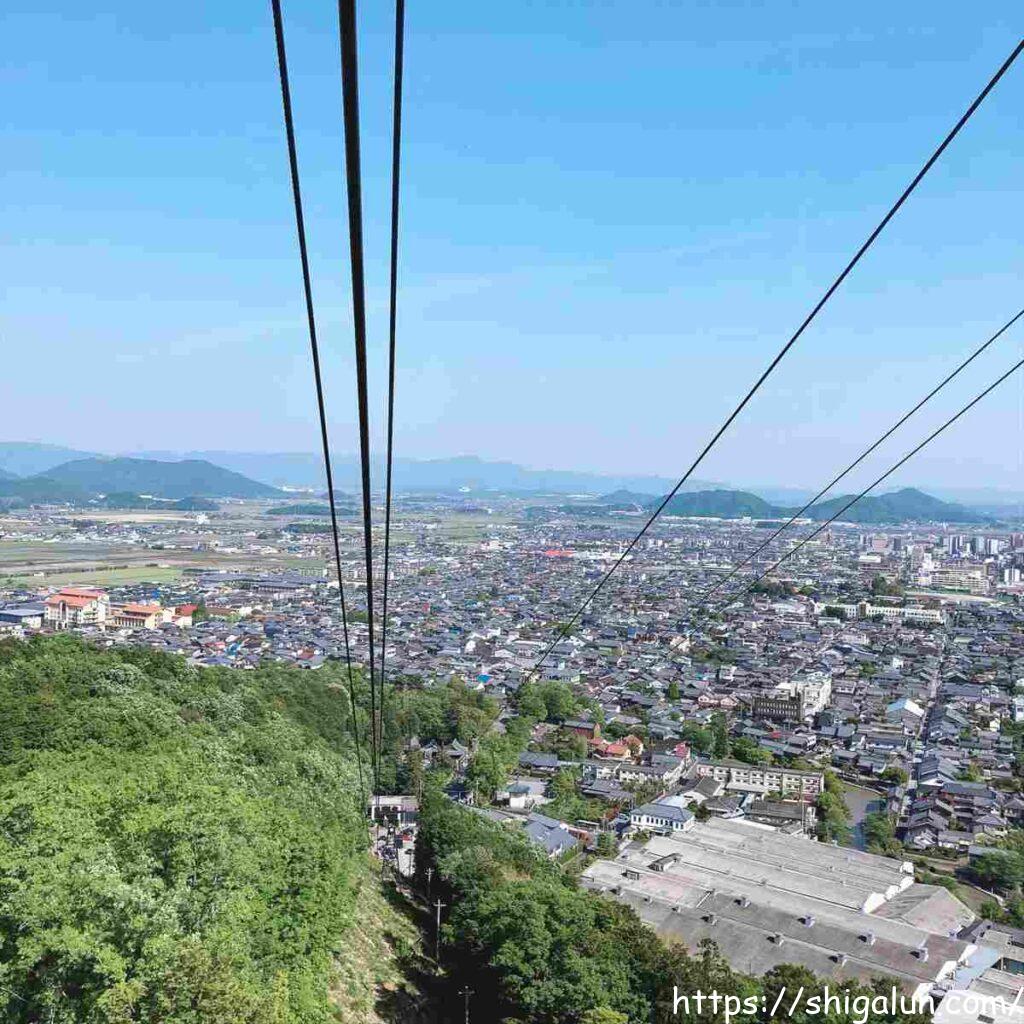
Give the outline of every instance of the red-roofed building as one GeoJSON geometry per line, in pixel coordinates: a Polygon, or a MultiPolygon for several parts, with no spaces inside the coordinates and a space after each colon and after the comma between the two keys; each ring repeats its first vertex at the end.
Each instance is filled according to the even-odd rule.
{"type": "Polygon", "coordinates": [[[126,628],[142,628],[151,629],[165,621],[165,611],[159,604],[141,604],[129,603],[112,608],[111,615],[114,626],[126,628]]]}
{"type": "Polygon", "coordinates": [[[45,620],[47,625],[57,629],[65,629],[79,626],[94,625],[102,625],[106,622],[110,608],[109,598],[105,592],[90,588],[77,588],[67,587],[45,599],[45,620]]]}
{"type": "Polygon", "coordinates": [[[176,625],[182,627],[187,627],[193,625],[193,617],[198,608],[198,604],[185,604],[173,609],[171,615],[170,620],[176,625]]]}
{"type": "Polygon", "coordinates": [[[670,753],[680,758],[688,765],[691,760],[691,750],[689,744],[682,740],[671,749],[670,753]]]}

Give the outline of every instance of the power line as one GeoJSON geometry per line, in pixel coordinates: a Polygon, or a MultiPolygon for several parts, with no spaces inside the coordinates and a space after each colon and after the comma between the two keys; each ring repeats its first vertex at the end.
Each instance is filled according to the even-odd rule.
{"type": "Polygon", "coordinates": [[[528,674],[534,675],[560,640],[567,636],[571,628],[668,505],[696,469],[772,373],[903,205],[941,155],[970,119],[987,96],[1024,49],[1024,40],[1021,40],[921,168],[888,211],[795,331],[701,451],[685,473],[661,502],[639,531],[548,646],[528,674]]]}
{"type": "Polygon", "coordinates": [[[368,664],[371,706],[371,755],[373,763],[374,793],[379,791],[379,759],[377,747],[377,705],[374,679],[375,659],[370,451],[367,373],[365,287],[362,218],[358,85],[358,54],[355,0],[338,0],[339,19],[349,234],[354,336],[359,424],[369,660],[368,664]]]}
{"type": "Polygon", "coordinates": [[[334,493],[332,466],[313,299],[303,212],[283,25],[280,0],[271,0],[274,24],[285,127],[308,326],[325,472],[327,482],[335,564],[339,589],[351,711],[361,798],[365,805],[365,789],[358,726],[357,710],[340,551],[338,525],[334,493]]]}
{"type": "Polygon", "coordinates": [[[956,368],[824,487],[726,575],[697,598],[702,604],[724,586],[802,516],[809,509],[891,436],[919,410],[1016,323],[1024,314],[1023,308],[985,341],[956,368]]]}
{"type": "Polygon", "coordinates": [[[383,747],[384,737],[385,667],[388,611],[392,493],[397,303],[401,142],[402,97],[404,62],[404,22],[405,0],[396,0],[395,18],[394,85],[392,141],[391,236],[390,253],[389,342],[388,391],[387,414],[384,556],[382,599],[380,674],[380,729],[379,748],[383,747]]]}
{"type": "Polygon", "coordinates": [[[845,503],[842,507],[799,542],[768,569],[753,580],[740,591],[728,597],[730,602],[746,594],[756,585],[774,572],[777,568],[818,535],[852,506],[900,468],[908,461],[1014,373],[1024,365],[1024,359],[1021,359],[963,407],[885,472],[854,497],[845,503]]]}

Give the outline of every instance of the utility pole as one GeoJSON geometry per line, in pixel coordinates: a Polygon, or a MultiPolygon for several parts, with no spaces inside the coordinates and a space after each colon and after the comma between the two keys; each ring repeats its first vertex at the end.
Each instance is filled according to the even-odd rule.
{"type": "Polygon", "coordinates": [[[470,1024],[470,1013],[469,1006],[471,997],[475,992],[467,986],[464,987],[458,991],[464,996],[465,1018],[465,1024],[470,1024]]]}
{"type": "Polygon", "coordinates": [[[427,881],[427,899],[429,900],[431,893],[431,884],[433,872],[434,871],[433,867],[427,867],[426,871],[427,881]]]}
{"type": "Polygon", "coordinates": [[[435,953],[435,961],[439,963],[440,928],[441,924],[441,909],[447,905],[438,898],[434,905],[436,909],[435,953]]]}

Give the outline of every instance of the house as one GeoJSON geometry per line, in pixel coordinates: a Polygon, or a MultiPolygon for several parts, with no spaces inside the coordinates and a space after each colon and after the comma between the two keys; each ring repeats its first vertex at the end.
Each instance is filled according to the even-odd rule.
{"type": "Polygon", "coordinates": [[[654,783],[662,785],[667,785],[677,780],[681,772],[681,763],[676,766],[626,763],[618,766],[615,773],[615,777],[622,782],[645,783],[654,783]]]}
{"type": "Polygon", "coordinates": [[[580,788],[580,793],[584,796],[604,800],[610,803],[625,804],[631,804],[635,795],[630,791],[623,788],[611,778],[605,778],[583,783],[580,788]]]}
{"type": "Polygon", "coordinates": [[[497,803],[507,803],[510,810],[529,810],[539,804],[549,802],[549,798],[545,796],[546,783],[542,780],[523,777],[511,779],[504,789],[497,794],[497,803]]]}
{"type": "Polygon", "coordinates": [[[470,756],[470,750],[456,739],[451,742],[444,750],[444,756],[450,766],[457,771],[465,769],[468,764],[470,756]]]}
{"type": "Polygon", "coordinates": [[[182,627],[188,627],[192,625],[194,615],[198,608],[197,604],[186,604],[178,606],[172,610],[171,621],[175,625],[182,627]]]}
{"type": "Polygon", "coordinates": [[[914,700],[904,697],[890,703],[886,709],[886,717],[889,722],[901,724],[908,732],[917,732],[924,717],[924,709],[914,700]]]}
{"type": "Polygon", "coordinates": [[[599,722],[577,719],[567,719],[562,724],[563,728],[589,740],[600,740],[601,726],[599,722]]]}
{"type": "Polygon", "coordinates": [[[709,776],[703,778],[690,780],[684,784],[682,792],[689,804],[695,803],[700,807],[705,801],[719,798],[725,789],[725,784],[721,781],[709,776]]]}
{"type": "Polygon", "coordinates": [[[556,858],[567,851],[577,849],[583,845],[582,840],[571,833],[568,827],[561,821],[536,813],[530,813],[525,828],[526,835],[533,843],[543,849],[549,858],[556,858]]]}
{"type": "Polygon", "coordinates": [[[14,607],[0,608],[0,629],[7,627],[19,627],[24,630],[35,630],[41,628],[46,615],[46,609],[42,606],[24,605],[14,607]]]}
{"type": "Polygon", "coordinates": [[[471,788],[462,781],[452,781],[445,789],[445,793],[453,802],[464,805],[471,806],[475,803],[475,797],[471,788]]]}
{"type": "Polygon", "coordinates": [[[751,821],[781,828],[788,826],[797,826],[801,831],[810,832],[816,821],[815,804],[805,801],[786,801],[754,799],[746,809],[745,816],[751,821]]]}
{"type": "Polygon", "coordinates": [[[695,819],[694,815],[681,804],[679,797],[669,797],[661,801],[646,803],[630,812],[630,823],[635,827],[646,831],[664,834],[685,831],[693,826],[695,819]]]}
{"type": "Polygon", "coordinates": [[[543,773],[552,774],[559,769],[559,759],[556,754],[548,752],[532,752],[528,751],[519,755],[519,764],[521,768],[543,773]]]}

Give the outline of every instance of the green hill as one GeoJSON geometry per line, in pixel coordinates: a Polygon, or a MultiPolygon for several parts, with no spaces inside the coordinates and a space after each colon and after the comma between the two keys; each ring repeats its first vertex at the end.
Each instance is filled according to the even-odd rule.
{"type": "Polygon", "coordinates": [[[208,498],[190,497],[174,500],[150,498],[144,498],[136,494],[115,492],[106,495],[101,499],[93,499],[89,504],[108,509],[116,509],[178,511],[216,511],[220,508],[216,503],[208,498]]]}
{"type": "MultiPolygon", "coordinates": [[[[666,506],[665,513],[671,515],[733,518],[748,517],[767,518],[778,517],[786,511],[749,492],[720,489],[677,494],[666,506]]],[[[648,506],[653,509],[660,503],[660,499],[653,502],[649,501],[648,506]]]]}
{"type": "MultiPolygon", "coordinates": [[[[913,488],[906,488],[890,493],[862,498],[840,517],[841,521],[868,524],[919,522],[982,523],[988,521],[986,517],[964,506],[942,501],[913,488]]],[[[787,519],[798,510],[773,504],[750,492],[718,489],[677,494],[669,503],[664,512],[675,515],[732,518],[751,517],[761,519],[787,519]]],[[[846,495],[816,503],[805,515],[820,522],[828,519],[848,502],[853,495],[846,495]]],[[[646,507],[653,510],[659,502],[649,500],[646,507]]]]}
{"type": "Polygon", "coordinates": [[[36,476],[27,478],[0,479],[0,505],[22,506],[32,504],[57,504],[85,502],[90,494],[76,484],[55,480],[45,476],[36,476]]]}
{"type": "MultiPolygon", "coordinates": [[[[886,494],[863,497],[839,517],[840,521],[865,524],[919,522],[984,523],[988,518],[963,506],[937,499],[914,488],[906,488],[886,494]]],[[[816,503],[807,513],[808,517],[820,521],[828,519],[842,508],[854,495],[846,495],[816,503]]]]}
{"type": "Polygon", "coordinates": [[[201,460],[170,462],[129,458],[103,458],[97,457],[66,462],[47,471],[47,479],[78,487],[91,494],[128,493],[165,498],[213,497],[236,498],[258,498],[280,496],[277,489],[201,460]]]}
{"type": "MultiPolygon", "coordinates": [[[[181,659],[145,650],[100,651],[60,637],[0,643],[0,962],[0,1018],[10,1024],[157,1021],[167,1024],[301,1024],[335,1021],[342,978],[347,992],[372,991],[377,964],[359,961],[354,949],[379,938],[365,913],[367,835],[350,746],[345,693],[331,667],[312,673],[276,665],[252,672],[191,668],[181,659]]],[[[378,1019],[361,1013],[347,1021],[378,1019]]]]}

